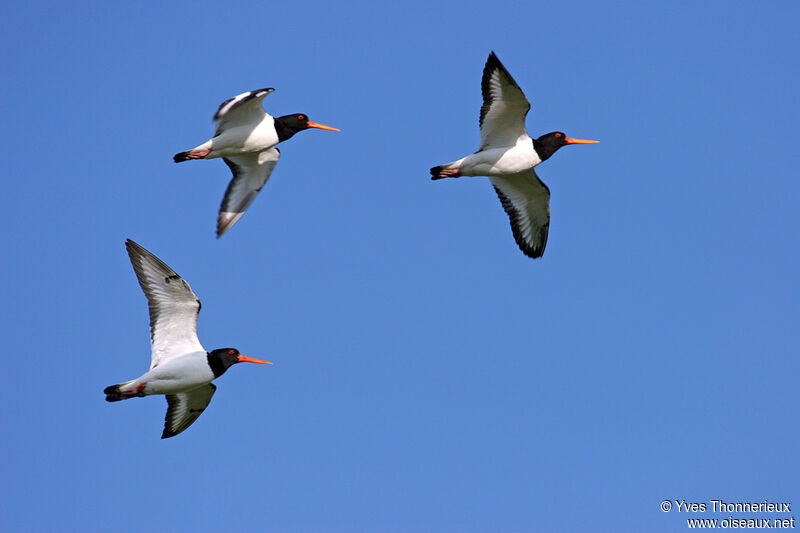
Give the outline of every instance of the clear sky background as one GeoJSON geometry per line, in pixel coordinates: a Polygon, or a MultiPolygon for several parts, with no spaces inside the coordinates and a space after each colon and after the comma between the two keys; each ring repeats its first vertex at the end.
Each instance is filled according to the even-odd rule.
{"type": "Polygon", "coordinates": [[[3,204],[2,217],[3,368],[0,377],[0,530],[15,531],[496,532],[668,532],[685,530],[686,513],[660,511],[661,500],[790,501],[800,516],[799,313],[798,3],[794,2],[355,2],[199,2],[182,3],[9,2],[0,21],[3,204]],[[276,365],[238,365],[221,378],[211,406],[185,434],[161,441],[166,402],[157,396],[109,405],[103,387],[139,376],[150,365],[147,307],[124,249],[126,237],[141,243],[182,275],[202,299],[199,335],[207,349],[232,346],[276,365]],[[531,260],[518,251],[499,201],[484,177],[430,182],[428,169],[477,149],[481,71],[493,49],[532,101],[527,130],[535,136],[555,130],[602,143],[564,148],[536,170],[552,191],[550,240],[543,260],[531,260]],[[173,164],[170,157],[209,138],[212,113],[225,98],[259,87],[276,87],[264,105],[273,116],[301,112],[342,132],[303,131],[286,144],[272,178],[242,220],[218,242],[214,237],[216,214],[230,175],[222,160],[173,164]]]}

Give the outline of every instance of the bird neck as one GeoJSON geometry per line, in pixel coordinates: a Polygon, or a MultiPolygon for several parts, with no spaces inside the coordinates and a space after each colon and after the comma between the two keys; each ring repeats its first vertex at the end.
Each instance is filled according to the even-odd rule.
{"type": "Polygon", "coordinates": [[[214,375],[216,379],[227,371],[226,370],[234,363],[229,362],[215,354],[207,351],[207,358],[208,364],[214,375]]]}
{"type": "Polygon", "coordinates": [[[290,126],[283,121],[281,116],[274,119],[274,124],[276,132],[278,136],[279,142],[287,141],[290,138],[300,130],[290,126]]]}
{"type": "Polygon", "coordinates": [[[547,143],[542,142],[537,139],[532,139],[534,149],[542,162],[551,157],[561,146],[555,144],[547,143]]]}

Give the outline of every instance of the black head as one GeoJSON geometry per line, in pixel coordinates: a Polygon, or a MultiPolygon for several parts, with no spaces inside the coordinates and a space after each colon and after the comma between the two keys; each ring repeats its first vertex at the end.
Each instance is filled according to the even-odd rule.
{"type": "Polygon", "coordinates": [[[570,144],[592,144],[600,142],[598,141],[568,138],[563,132],[551,132],[533,140],[534,148],[542,161],[546,160],[554,154],[560,147],[570,144]]]}
{"type": "Polygon", "coordinates": [[[239,351],[233,348],[225,348],[223,349],[217,349],[207,353],[208,363],[214,374],[215,378],[221,375],[231,366],[240,362],[249,362],[265,364],[273,364],[269,362],[241,355],[239,351]]]}
{"type": "Polygon", "coordinates": [[[300,131],[310,128],[315,128],[333,131],[340,131],[339,129],[313,122],[309,120],[307,115],[300,113],[296,114],[282,116],[274,119],[276,130],[278,134],[279,142],[287,140],[300,131]]]}

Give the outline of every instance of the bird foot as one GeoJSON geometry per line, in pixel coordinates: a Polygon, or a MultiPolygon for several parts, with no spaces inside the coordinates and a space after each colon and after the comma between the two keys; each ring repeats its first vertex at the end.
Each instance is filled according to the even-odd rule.
{"type": "Polygon", "coordinates": [[[144,397],[145,395],[144,390],[146,386],[146,383],[142,383],[137,386],[135,390],[125,393],[125,398],[140,397],[144,397]]]}
{"type": "Polygon", "coordinates": [[[439,175],[439,177],[443,178],[452,177],[459,177],[460,175],[460,168],[457,168],[453,169],[444,169],[440,170],[439,175]]]}
{"type": "Polygon", "coordinates": [[[200,159],[205,157],[212,151],[209,149],[205,150],[196,152],[190,152],[185,156],[189,159],[200,159]]]}

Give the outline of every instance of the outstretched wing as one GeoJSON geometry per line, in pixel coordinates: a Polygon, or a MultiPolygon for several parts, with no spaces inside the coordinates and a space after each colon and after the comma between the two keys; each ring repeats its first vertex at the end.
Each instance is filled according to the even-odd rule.
{"type": "Polygon", "coordinates": [[[166,264],[151,253],[128,238],[126,245],[129,256],[141,287],[147,298],[149,307],[152,350],[151,369],[169,359],[191,352],[205,351],[197,336],[196,326],[201,303],[188,284],[166,264]]]}
{"type": "Polygon", "coordinates": [[[215,392],[216,388],[215,384],[210,383],[189,391],[170,395],[165,395],[168,405],[162,439],[172,437],[180,433],[186,429],[199,417],[209,404],[215,392]]]}
{"type": "Polygon", "coordinates": [[[480,111],[481,150],[490,147],[502,147],[513,146],[521,135],[527,136],[525,121],[530,105],[523,92],[493,51],[489,56],[485,65],[481,84],[483,99],[483,104],[480,111]]]}
{"type": "Polygon", "coordinates": [[[280,157],[280,152],[275,146],[258,153],[244,153],[240,155],[223,158],[233,174],[233,178],[229,184],[222,202],[218,216],[217,229],[217,239],[226,232],[239,220],[269,178],[280,157]]]}
{"type": "Polygon", "coordinates": [[[264,88],[243,93],[227,100],[220,105],[213,118],[215,125],[215,129],[214,136],[219,135],[223,130],[251,123],[257,123],[261,122],[266,114],[263,108],[262,103],[266,96],[275,90],[272,88],[264,88]]]}
{"type": "Polygon", "coordinates": [[[549,189],[538,177],[533,168],[519,173],[501,177],[495,176],[489,178],[510,220],[513,235],[522,252],[532,258],[537,258],[543,255],[547,241],[549,229],[550,213],[549,205],[550,193],[549,189]]]}

